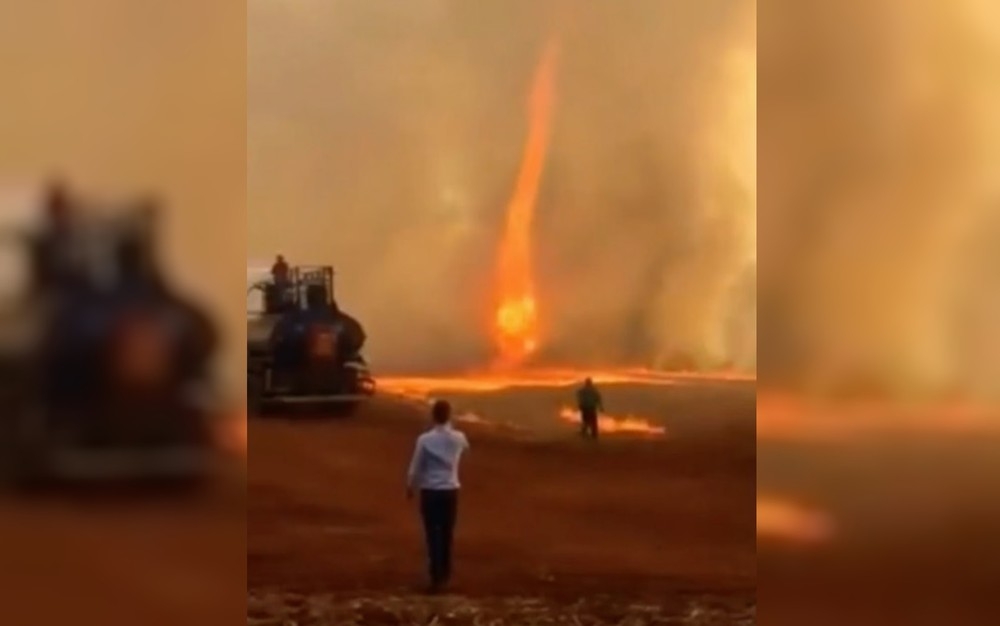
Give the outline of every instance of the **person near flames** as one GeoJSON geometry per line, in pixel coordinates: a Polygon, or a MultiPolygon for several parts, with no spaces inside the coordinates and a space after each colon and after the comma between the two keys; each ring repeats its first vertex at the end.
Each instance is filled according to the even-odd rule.
{"type": "Polygon", "coordinates": [[[431,413],[433,426],[418,437],[408,471],[406,488],[407,498],[412,499],[419,490],[420,512],[424,528],[430,579],[430,593],[441,592],[449,581],[452,571],[452,544],[457,515],[458,497],[460,485],[458,472],[461,455],[469,449],[469,443],[465,434],[454,428],[451,423],[452,409],[448,401],[438,400],[432,405],[431,413]]]}
{"type": "Polygon", "coordinates": [[[584,438],[598,439],[598,417],[604,410],[602,397],[592,379],[588,377],[576,393],[577,405],[581,418],[581,433],[584,438]]]}

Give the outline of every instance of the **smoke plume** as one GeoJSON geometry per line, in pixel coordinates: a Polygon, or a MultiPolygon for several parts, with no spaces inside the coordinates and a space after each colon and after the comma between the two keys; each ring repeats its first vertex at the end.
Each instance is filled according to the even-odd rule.
{"type": "Polygon", "coordinates": [[[763,253],[760,266],[762,382],[800,384],[824,390],[864,387],[897,393],[932,390],[988,392],[997,383],[984,374],[1000,365],[1000,348],[996,327],[998,276],[995,270],[1000,247],[998,177],[999,152],[997,107],[1000,103],[1000,12],[990,0],[887,0],[837,3],[770,0],[762,5],[760,47],[761,212],[759,234],[763,253]]]}
{"type": "Polygon", "coordinates": [[[709,368],[734,363],[753,368],[755,303],[753,82],[754,4],[742,0],[571,2],[555,13],[550,3],[524,0],[496,3],[430,0],[403,3],[375,0],[277,2],[254,0],[249,3],[248,252],[258,263],[283,253],[292,263],[325,262],[336,266],[338,300],[368,326],[369,356],[380,371],[470,367],[490,361],[494,265],[506,207],[516,180],[527,124],[525,106],[535,66],[546,41],[557,31],[561,42],[551,140],[539,191],[533,237],[540,331],[538,359],[553,362],[671,364],[709,368]]]}

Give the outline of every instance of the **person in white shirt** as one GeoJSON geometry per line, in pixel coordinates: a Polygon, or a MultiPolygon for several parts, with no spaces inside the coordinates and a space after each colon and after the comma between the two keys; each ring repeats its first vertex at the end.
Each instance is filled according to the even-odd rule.
{"type": "Polygon", "coordinates": [[[418,437],[407,476],[407,496],[411,500],[419,489],[420,507],[428,553],[431,592],[441,591],[448,582],[451,574],[451,556],[453,535],[457,516],[458,493],[460,486],[458,475],[459,463],[462,453],[470,448],[466,436],[451,426],[451,405],[446,401],[440,400],[433,403],[431,413],[434,426],[418,437]]]}

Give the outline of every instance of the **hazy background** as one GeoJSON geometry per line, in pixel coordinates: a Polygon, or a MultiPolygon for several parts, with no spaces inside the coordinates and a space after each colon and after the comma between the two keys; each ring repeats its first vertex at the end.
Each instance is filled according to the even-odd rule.
{"type": "Polygon", "coordinates": [[[890,0],[843,2],[769,0],[761,8],[759,51],[755,2],[657,0],[489,3],[422,0],[401,5],[387,1],[253,2],[249,5],[249,258],[265,265],[278,250],[295,260],[336,263],[342,301],[370,326],[370,355],[381,368],[418,369],[484,360],[490,284],[500,219],[517,170],[530,72],[544,41],[558,32],[563,43],[552,144],[539,202],[536,238],[545,357],[575,362],[632,362],[671,367],[756,367],[756,296],[761,296],[762,383],[826,391],[942,392],[991,396],[1000,390],[993,373],[1000,365],[999,191],[1000,16],[991,0],[890,0]],[[761,270],[757,276],[756,129],[761,130],[761,270]]]}
{"type": "Polygon", "coordinates": [[[278,252],[294,263],[322,262],[336,265],[340,303],[369,326],[369,356],[380,370],[477,365],[487,359],[490,286],[502,215],[516,176],[526,124],[526,103],[534,65],[546,40],[557,35],[562,43],[551,148],[539,200],[536,237],[544,352],[549,359],[611,363],[678,364],[718,367],[733,361],[748,369],[755,363],[754,130],[754,3],[737,0],[578,2],[423,0],[402,3],[385,0],[250,0],[248,40],[248,263],[267,266],[278,252]]]}
{"type": "Polygon", "coordinates": [[[1000,8],[994,0],[883,0],[859,2],[824,2],[820,0],[767,0],[761,4],[759,63],[760,199],[763,209],[759,215],[762,383],[802,384],[821,389],[873,388],[898,393],[929,390],[994,395],[1000,390],[996,373],[1000,367],[1000,149],[1000,8]]]}
{"type": "Polygon", "coordinates": [[[163,199],[165,210],[164,254],[181,285],[211,305],[221,318],[228,343],[224,367],[241,394],[245,366],[242,267],[245,208],[245,11],[241,3],[186,0],[163,2],[44,0],[0,5],[0,195],[10,201],[0,210],[25,212],[25,204],[53,174],[99,197],[155,193],[163,199]]]}

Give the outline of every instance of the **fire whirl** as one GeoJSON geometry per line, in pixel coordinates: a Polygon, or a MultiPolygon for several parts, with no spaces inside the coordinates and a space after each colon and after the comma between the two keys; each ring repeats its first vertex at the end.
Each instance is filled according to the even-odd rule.
{"type": "Polygon", "coordinates": [[[545,49],[537,66],[528,105],[529,120],[527,137],[515,187],[506,212],[506,223],[498,254],[496,285],[496,312],[493,324],[498,366],[505,368],[517,367],[532,355],[538,347],[539,329],[533,269],[531,232],[534,219],[536,203],[548,147],[554,95],[554,86],[559,43],[552,39],[545,49]]]}
{"type": "Polygon", "coordinates": [[[502,301],[497,313],[498,349],[501,361],[508,364],[522,360],[534,352],[537,346],[537,315],[535,301],[532,295],[524,295],[519,298],[512,298],[502,301]]]}

